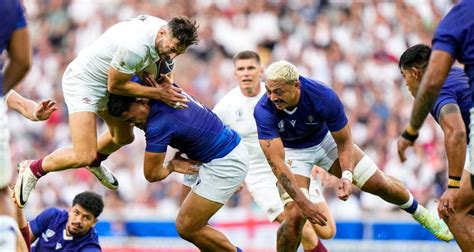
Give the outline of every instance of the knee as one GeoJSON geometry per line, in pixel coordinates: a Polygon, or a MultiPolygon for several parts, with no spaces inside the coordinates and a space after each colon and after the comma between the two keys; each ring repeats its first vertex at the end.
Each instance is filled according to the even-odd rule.
{"type": "Polygon", "coordinates": [[[192,239],[192,234],[195,233],[183,219],[178,217],[176,220],[176,229],[180,237],[186,240],[191,241],[192,239]]]}
{"type": "Polygon", "coordinates": [[[288,203],[285,209],[285,222],[288,224],[286,225],[302,227],[306,219],[302,212],[301,211],[296,205],[294,202],[289,202],[291,203],[288,203]]]}
{"type": "Polygon", "coordinates": [[[318,236],[322,239],[326,239],[325,240],[334,238],[334,237],[336,233],[336,227],[334,223],[327,223],[327,225],[326,227],[322,229],[317,231],[318,236]]]}
{"type": "Polygon", "coordinates": [[[133,133],[130,134],[126,136],[117,136],[119,135],[113,136],[113,142],[118,145],[125,146],[123,145],[127,145],[133,142],[135,137],[133,133]]]}

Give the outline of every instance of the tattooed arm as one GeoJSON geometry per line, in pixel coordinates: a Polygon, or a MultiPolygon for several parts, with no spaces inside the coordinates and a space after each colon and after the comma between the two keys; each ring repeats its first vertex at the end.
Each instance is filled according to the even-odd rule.
{"type": "Polygon", "coordinates": [[[280,138],[273,138],[275,139],[259,140],[260,145],[272,170],[281,185],[302,211],[305,216],[313,223],[317,223],[321,225],[325,225],[327,219],[319,210],[315,208],[313,204],[309,201],[300,189],[293,174],[285,162],[284,147],[280,138]]]}
{"type": "Polygon", "coordinates": [[[447,155],[448,163],[448,172],[449,176],[461,177],[462,175],[466,157],[467,145],[467,139],[465,126],[461,114],[460,110],[457,104],[446,104],[441,108],[439,117],[439,121],[445,135],[445,147],[447,155]]]}
{"type": "MultiPolygon", "coordinates": [[[[453,179],[459,181],[462,175],[466,157],[467,145],[467,141],[466,130],[460,110],[457,104],[451,104],[447,104],[442,107],[439,113],[439,121],[445,135],[445,146],[448,163],[448,172],[450,180],[453,179]]],[[[459,188],[452,188],[448,187],[440,198],[438,205],[438,212],[441,217],[447,217],[456,212],[455,206],[456,202],[459,198],[458,196],[459,188]]]]}
{"type": "Polygon", "coordinates": [[[447,76],[454,61],[451,55],[446,52],[438,50],[434,50],[431,55],[428,67],[419,87],[413,108],[409,126],[407,129],[408,133],[415,135],[417,134],[429,112],[432,108],[437,99],[437,98],[447,76]]]}

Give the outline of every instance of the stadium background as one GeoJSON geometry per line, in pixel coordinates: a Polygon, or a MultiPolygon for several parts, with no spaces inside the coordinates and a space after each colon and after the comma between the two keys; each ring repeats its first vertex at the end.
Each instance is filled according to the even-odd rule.
{"type": "MultiPolygon", "coordinates": [[[[56,148],[71,145],[67,120],[67,111],[61,93],[61,77],[65,68],[78,52],[116,22],[141,14],[149,14],[168,20],[175,15],[186,15],[198,20],[200,43],[176,59],[175,79],[184,89],[210,108],[230,89],[238,84],[233,77],[232,55],[240,50],[251,49],[259,52],[265,65],[276,60],[285,59],[297,65],[302,74],[325,82],[335,90],[344,102],[356,143],[363,148],[386,173],[402,180],[419,201],[435,212],[437,200],[445,188],[447,167],[441,131],[431,118],[427,121],[415,146],[409,154],[409,160],[403,164],[399,162],[396,152],[396,140],[408,120],[412,102],[398,69],[398,58],[407,47],[419,43],[429,43],[432,33],[440,19],[454,3],[447,0],[374,1],[324,0],[320,1],[302,0],[168,0],[141,1],[137,0],[24,0],[34,50],[32,70],[16,90],[32,99],[53,98],[59,102],[60,109],[45,123],[29,122],[13,112],[8,113],[12,135],[11,145],[14,162],[42,157],[56,148]]],[[[93,190],[105,196],[106,206],[98,227],[105,251],[195,251],[190,244],[179,239],[174,229],[173,221],[177,212],[181,176],[172,176],[162,182],[150,184],[143,178],[142,169],[144,144],[143,135],[138,129],[135,142],[112,155],[107,162],[120,180],[118,192],[108,191],[84,169],[49,174],[39,182],[25,210],[28,217],[32,217],[49,206],[68,207],[76,193],[86,190],[93,190]]],[[[346,203],[336,199],[331,183],[325,183],[325,195],[332,213],[338,224],[336,239],[325,243],[333,251],[458,251],[454,245],[435,241],[403,212],[377,198],[356,191],[346,203]]],[[[267,223],[266,218],[252,202],[246,189],[235,195],[213,220],[236,244],[250,251],[273,251],[277,225],[267,223]]],[[[101,132],[105,130],[105,125],[101,124],[101,132]]]]}

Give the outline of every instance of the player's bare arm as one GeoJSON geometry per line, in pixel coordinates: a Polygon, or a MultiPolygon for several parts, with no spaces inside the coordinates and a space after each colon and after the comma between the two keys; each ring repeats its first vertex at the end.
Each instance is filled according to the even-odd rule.
{"type": "Polygon", "coordinates": [[[180,89],[172,86],[173,85],[158,85],[155,87],[147,87],[131,81],[130,80],[133,75],[129,74],[122,73],[113,67],[110,67],[108,77],[108,91],[115,94],[137,97],[143,97],[153,99],[160,100],[173,107],[177,102],[184,103],[188,102],[185,96],[179,94],[180,89]]]}
{"type": "Polygon", "coordinates": [[[28,29],[25,27],[14,31],[10,40],[7,50],[9,54],[9,60],[5,68],[4,72],[3,95],[4,95],[22,80],[30,68],[32,63],[32,51],[28,29]]]}
{"type": "Polygon", "coordinates": [[[38,104],[34,101],[26,98],[22,96],[13,90],[11,90],[7,95],[6,99],[6,103],[9,108],[15,110],[26,118],[32,121],[42,121],[46,120],[50,117],[52,113],[58,109],[58,107],[55,101],[48,99],[43,100],[38,104]]]}
{"type": "Polygon", "coordinates": [[[456,104],[447,104],[440,109],[440,123],[445,135],[445,147],[447,155],[448,165],[448,171],[450,182],[446,191],[442,195],[438,204],[438,212],[441,218],[447,218],[456,212],[456,201],[458,197],[459,185],[456,185],[461,179],[465,162],[467,148],[466,131],[459,106],[456,104]]]}
{"type": "Polygon", "coordinates": [[[342,176],[338,183],[337,192],[338,197],[343,200],[347,200],[351,194],[352,188],[352,177],[354,158],[354,147],[352,139],[351,132],[349,125],[348,124],[344,127],[338,131],[331,132],[332,135],[337,145],[339,161],[342,176]]]}
{"type": "Polygon", "coordinates": [[[407,130],[409,134],[416,135],[418,131],[421,127],[425,119],[432,108],[445,81],[447,75],[453,62],[452,56],[449,53],[437,50],[434,50],[431,55],[428,68],[423,78],[416,96],[411,117],[409,126],[407,130]]]}
{"type": "Polygon", "coordinates": [[[283,144],[280,138],[277,138],[269,140],[259,140],[260,145],[272,170],[281,185],[312,223],[316,223],[324,226],[327,220],[325,216],[321,214],[305,196],[299,187],[294,176],[288,167],[285,162],[283,144]]]}
{"type": "Polygon", "coordinates": [[[449,165],[448,172],[449,176],[461,177],[462,175],[466,156],[467,146],[467,139],[465,126],[463,120],[459,106],[456,104],[447,104],[441,108],[440,113],[440,124],[445,134],[445,148],[447,153],[449,165]]]}
{"type": "Polygon", "coordinates": [[[144,174],[146,179],[150,182],[160,181],[164,179],[169,176],[172,172],[176,172],[186,174],[193,174],[198,171],[191,165],[195,164],[193,161],[180,158],[177,157],[171,160],[167,166],[164,165],[164,161],[166,154],[165,152],[157,153],[149,152],[145,152],[144,165],[144,174]]]}

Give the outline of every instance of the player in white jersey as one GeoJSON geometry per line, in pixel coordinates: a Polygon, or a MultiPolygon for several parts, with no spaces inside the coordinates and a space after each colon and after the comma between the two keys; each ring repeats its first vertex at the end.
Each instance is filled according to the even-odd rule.
{"type": "MultiPolygon", "coordinates": [[[[258,142],[257,129],[253,114],[255,106],[259,100],[265,93],[265,86],[260,81],[263,74],[263,70],[258,53],[251,51],[244,51],[237,53],[234,57],[234,74],[239,84],[222,98],[216,105],[213,111],[224,123],[239,133],[249,153],[249,170],[245,179],[245,183],[252,197],[257,204],[266,214],[269,220],[273,222],[276,221],[280,223],[284,220],[284,204],[281,199],[276,184],[277,180],[267,162],[258,142]]],[[[319,205],[324,209],[325,215],[329,217],[328,225],[322,226],[316,224],[312,227],[310,222],[307,222],[304,228],[302,244],[305,251],[325,251],[323,244],[318,242],[318,236],[324,239],[329,239],[333,237],[336,230],[334,221],[330,214],[326,203],[315,181],[313,181],[310,190],[310,197],[312,197],[314,203],[319,205]]]]}
{"type": "MultiPolygon", "coordinates": [[[[4,168],[11,168],[11,158],[9,146],[8,147],[9,139],[8,122],[6,112],[6,108],[12,109],[18,112],[31,121],[43,121],[48,119],[53,112],[57,110],[57,106],[55,101],[47,99],[42,101],[38,104],[34,101],[25,98],[13,90],[10,90],[0,102],[0,135],[1,143],[6,143],[1,145],[0,152],[0,166],[4,168]]],[[[17,242],[22,240],[17,223],[13,217],[14,211],[11,199],[11,195],[7,186],[11,181],[12,173],[10,169],[0,172],[0,199],[0,251],[26,251],[22,242],[17,242]],[[17,241],[15,244],[13,241],[17,241]]]]}
{"type": "Polygon", "coordinates": [[[124,145],[131,143],[134,138],[132,127],[129,123],[120,120],[109,115],[106,109],[106,105],[108,98],[108,92],[122,95],[147,98],[160,100],[171,106],[180,107],[188,101],[183,95],[179,94],[180,89],[172,86],[169,79],[159,86],[155,79],[146,74],[142,74],[150,86],[141,85],[130,80],[134,74],[140,75],[146,68],[162,62],[171,60],[178,55],[184,53],[190,45],[197,43],[197,25],[195,21],[185,17],[176,17],[168,22],[153,16],[144,15],[116,24],[110,28],[88,47],[79,53],[76,59],[70,63],[64,73],[62,81],[64,98],[69,110],[69,123],[73,146],[68,148],[59,149],[45,157],[38,160],[21,162],[18,166],[19,174],[14,190],[15,198],[19,207],[23,207],[36,184],[38,179],[49,172],[86,166],[109,190],[118,188],[118,182],[111,172],[101,165],[101,161],[105,160],[109,155],[124,145]],[[98,140],[96,122],[97,114],[107,123],[108,129],[98,140]]]}

